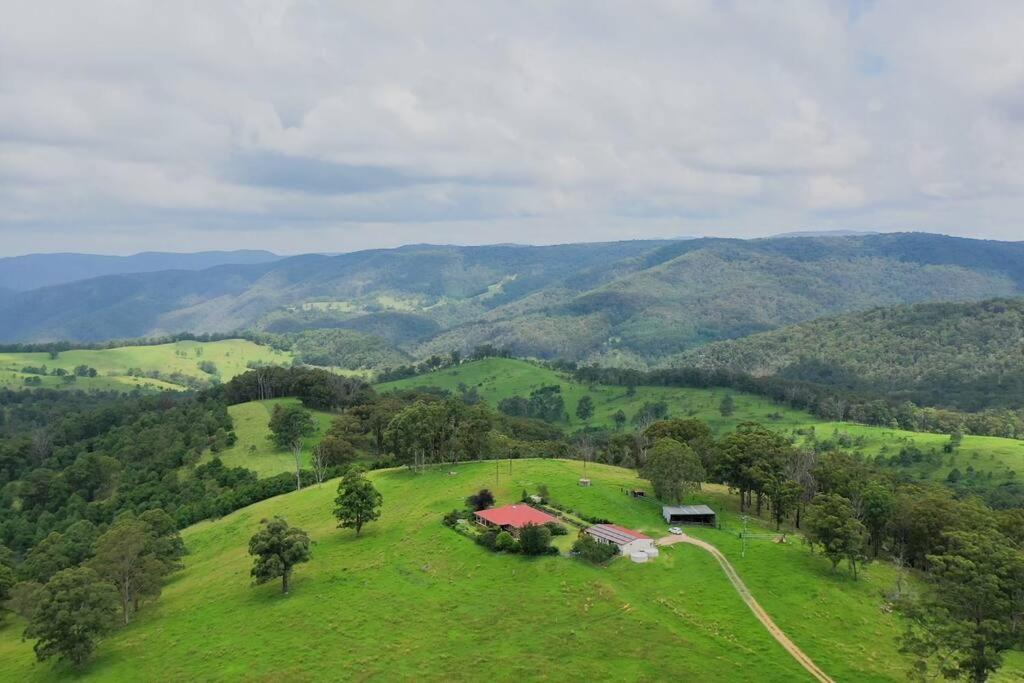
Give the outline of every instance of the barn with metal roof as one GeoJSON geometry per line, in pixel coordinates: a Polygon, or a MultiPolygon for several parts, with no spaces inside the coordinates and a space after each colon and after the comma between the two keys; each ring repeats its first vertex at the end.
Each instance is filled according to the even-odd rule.
{"type": "Polygon", "coordinates": [[[663,516],[666,522],[672,524],[696,524],[712,526],[716,526],[716,514],[713,509],[706,505],[686,505],[682,506],[663,506],[663,516]]]}

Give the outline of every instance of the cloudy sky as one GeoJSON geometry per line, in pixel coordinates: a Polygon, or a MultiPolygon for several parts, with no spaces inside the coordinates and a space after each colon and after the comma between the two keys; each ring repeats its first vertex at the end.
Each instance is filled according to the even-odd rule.
{"type": "Polygon", "coordinates": [[[66,250],[124,253],[147,249],[268,248],[281,252],[336,251],[411,243],[559,242],[692,235],[755,236],[810,229],[920,230],[1003,239],[1024,239],[1024,3],[1009,1],[709,1],[365,2],[7,1],[0,28],[0,254],[66,250]]]}

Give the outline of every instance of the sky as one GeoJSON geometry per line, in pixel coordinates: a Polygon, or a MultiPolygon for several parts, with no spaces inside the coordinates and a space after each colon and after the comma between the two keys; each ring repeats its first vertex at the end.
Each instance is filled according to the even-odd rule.
{"type": "Polygon", "coordinates": [[[282,253],[336,252],[413,243],[551,243],[700,235],[751,237],[800,230],[915,230],[1024,241],[1024,2],[741,0],[550,1],[296,2],[5,1],[0,27],[0,255],[55,251],[130,253],[143,250],[266,248],[282,253]]]}

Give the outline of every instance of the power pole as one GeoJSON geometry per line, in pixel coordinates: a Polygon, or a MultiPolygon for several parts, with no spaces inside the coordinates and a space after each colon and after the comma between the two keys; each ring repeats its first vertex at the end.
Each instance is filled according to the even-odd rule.
{"type": "Polygon", "coordinates": [[[747,544],[747,530],[748,516],[744,515],[742,518],[743,526],[743,530],[741,534],[742,543],[741,556],[745,558],[745,552],[747,544]]]}

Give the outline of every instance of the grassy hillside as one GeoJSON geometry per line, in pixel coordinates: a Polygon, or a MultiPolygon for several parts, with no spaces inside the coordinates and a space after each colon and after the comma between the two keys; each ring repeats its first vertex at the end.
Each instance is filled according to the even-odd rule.
{"type": "Polygon", "coordinates": [[[934,303],[874,309],[867,312],[822,319],[740,339],[708,345],[684,354],[673,362],[708,369],[724,368],[756,375],[777,374],[788,378],[881,392],[890,397],[902,397],[924,405],[954,406],[970,410],[994,406],[1018,407],[1024,403],[1024,299],[1000,299],[976,303],[934,303]]]}
{"type": "Polygon", "coordinates": [[[478,394],[492,406],[512,395],[528,396],[531,390],[547,385],[559,384],[571,419],[563,427],[572,430],[584,426],[575,416],[576,405],[583,395],[591,395],[595,405],[595,415],[586,425],[613,428],[612,416],[621,408],[630,419],[646,402],[664,400],[668,405],[669,415],[675,417],[693,417],[704,421],[719,435],[745,421],[757,421],[802,440],[812,427],[818,440],[832,439],[842,448],[873,458],[880,455],[890,457],[911,446],[931,456],[927,461],[909,463],[901,467],[916,477],[943,480],[955,468],[965,473],[969,467],[985,478],[991,472],[988,486],[1015,480],[1017,475],[1024,475],[1024,440],[967,435],[956,453],[946,454],[941,451],[949,439],[948,435],[919,433],[850,423],[824,422],[808,413],[778,405],[762,397],[720,389],[637,387],[635,396],[628,396],[624,387],[600,385],[587,386],[573,381],[569,377],[521,360],[492,358],[377,386],[382,391],[432,385],[458,393],[460,384],[477,389],[478,394]],[[727,393],[734,398],[735,412],[723,418],[718,405],[727,393]]]}
{"type": "MultiPolygon", "coordinates": [[[[284,472],[293,472],[295,468],[293,455],[289,452],[278,450],[269,439],[270,433],[268,424],[275,405],[284,404],[299,404],[298,399],[273,399],[229,406],[228,411],[232,419],[237,440],[234,446],[216,454],[227,467],[244,467],[253,471],[260,477],[268,477],[284,472]]],[[[329,413],[318,411],[312,411],[317,427],[317,434],[305,439],[302,457],[303,467],[309,467],[311,449],[326,433],[334,416],[329,413]]],[[[203,460],[213,459],[214,454],[207,452],[203,460]]]]}
{"type": "MultiPolygon", "coordinates": [[[[710,556],[694,547],[674,546],[647,566],[620,560],[600,569],[564,557],[528,558],[492,554],[440,524],[440,516],[480,486],[491,486],[501,504],[518,498],[521,490],[545,483],[556,501],[659,535],[664,530],[657,505],[623,496],[619,487],[639,484],[630,471],[591,464],[592,488],[578,488],[581,462],[517,460],[496,485],[493,462],[460,466],[452,476],[446,467],[418,475],[396,470],[370,474],[384,497],[384,515],[357,539],[351,531],[337,529],[330,514],[335,483],[272,499],[183,532],[192,554],[157,602],[145,607],[133,624],[104,641],[85,675],[85,680],[262,680],[385,679],[458,680],[475,679],[775,681],[805,680],[805,674],[756,622],[710,556]],[[251,587],[246,545],[261,518],[281,514],[314,538],[313,560],[297,569],[291,596],[281,596],[278,584],[251,587]]],[[[788,635],[837,681],[903,681],[906,663],[893,644],[901,625],[884,607],[881,596],[893,583],[892,569],[880,563],[866,567],[861,582],[828,571],[828,563],[799,543],[754,542],[740,558],[739,543],[730,531],[694,530],[694,534],[717,545],[727,555],[760,602],[788,635]]],[[[0,659],[9,680],[42,681],[63,679],[67,669],[34,663],[30,643],[19,641],[20,623],[0,628],[0,659]]],[[[1002,679],[1024,675],[1020,657],[1013,656],[1002,679]]],[[[727,498],[707,493],[702,497],[720,508],[727,498]]]]}
{"type": "Polygon", "coordinates": [[[25,377],[38,376],[23,372],[22,368],[46,366],[49,372],[59,367],[72,374],[77,366],[84,365],[97,369],[97,377],[78,377],[73,384],[66,384],[62,378],[50,375],[41,377],[42,386],[56,388],[68,386],[79,389],[181,389],[188,379],[207,382],[214,378],[224,382],[246,371],[248,363],[289,364],[292,357],[290,353],[279,351],[244,340],[226,340],[213,342],[180,341],[175,343],[147,346],[129,346],[111,349],[62,351],[55,359],[46,353],[0,353],[0,386],[20,388],[25,386],[25,377]],[[130,375],[131,370],[140,370],[144,373],[158,372],[159,378],[130,375]],[[200,363],[214,363],[216,375],[201,370],[200,363]]]}

